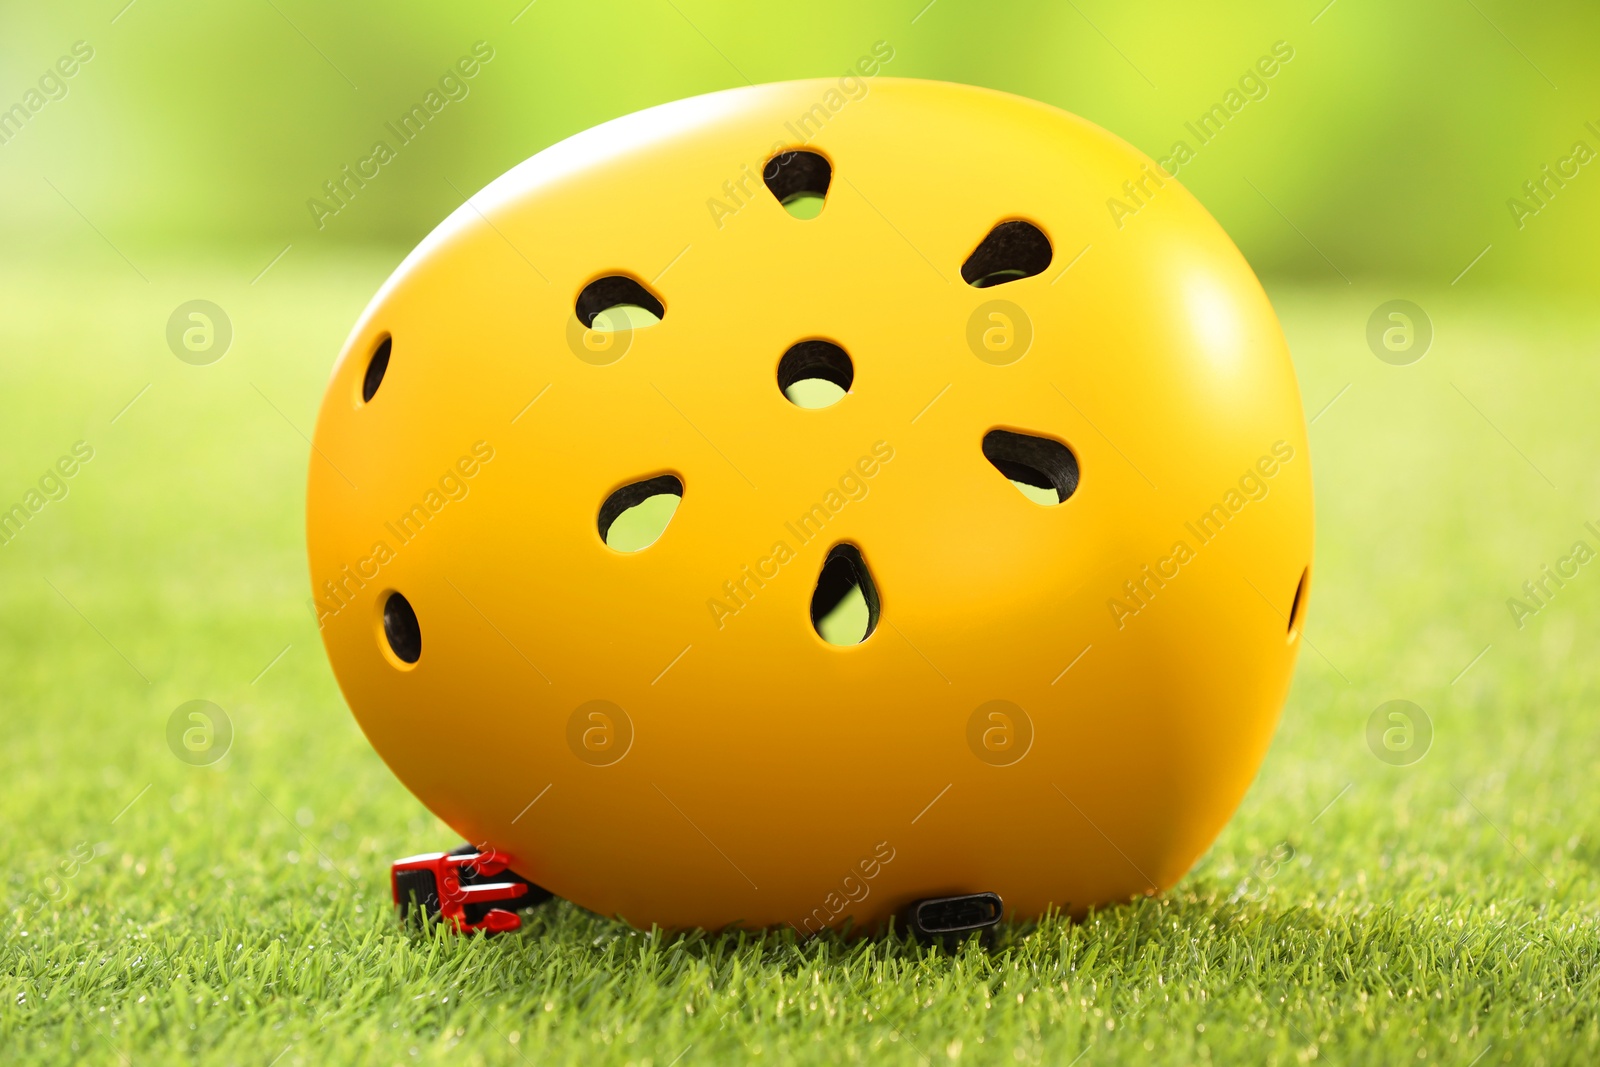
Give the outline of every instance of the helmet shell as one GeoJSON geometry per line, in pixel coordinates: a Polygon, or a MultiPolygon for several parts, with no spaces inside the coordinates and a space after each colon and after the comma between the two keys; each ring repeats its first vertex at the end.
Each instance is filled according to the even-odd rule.
{"type": "Polygon", "coordinates": [[[736,89],[653,108],[580,133],[513,168],[452,214],[395,271],[357,322],[333,371],[315,432],[307,501],[310,568],[324,643],[345,698],[378,753],[426,806],[468,840],[512,855],[516,870],[574,903],[641,926],[874,925],[917,898],[995,891],[1018,918],[1123,900],[1170,887],[1213,841],[1254,777],[1275,729],[1298,649],[1312,554],[1312,492],[1305,424],[1288,348],[1261,285],[1224,231],[1181,185],[1116,136],[1054,107],[978,87],[881,77],[793,82],[736,89]],[[848,648],[821,639],[809,614],[823,560],[841,543],[858,548],[879,601],[876,629],[848,648]],[[618,488],[664,474],[681,481],[683,501],[659,541],[622,553],[602,541],[596,516],[618,488]],[[984,451],[996,429],[1066,445],[1078,469],[1075,491],[1051,507],[1025,497],[984,451]],[[781,355],[801,339],[825,339],[848,351],[855,377],[842,401],[815,411],[789,402],[776,381],[781,355]],[[593,280],[629,277],[661,301],[661,322],[607,339],[578,320],[580,296],[593,280]],[[1048,267],[983,289],[962,274],[991,230],[1021,220],[1048,238],[1048,267]],[[769,159],[799,150],[825,158],[832,173],[820,214],[794,218],[762,181],[769,159]],[[408,663],[385,634],[384,607],[398,591],[417,617],[421,653],[408,663]],[[389,360],[371,400],[363,399],[378,350],[389,360]]]}

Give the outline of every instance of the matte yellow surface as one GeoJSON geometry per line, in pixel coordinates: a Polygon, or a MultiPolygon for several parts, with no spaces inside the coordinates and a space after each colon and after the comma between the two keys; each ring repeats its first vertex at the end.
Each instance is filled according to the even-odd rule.
{"type": "Polygon", "coordinates": [[[573,902],[645,926],[872,923],[918,897],[995,890],[1012,916],[1121,900],[1172,885],[1212,841],[1255,775],[1277,721],[1299,643],[1287,616],[1312,552],[1311,475],[1299,395],[1284,340],[1260,285],[1225,233],[1176,181],[1147,179],[1149,161],[1106,131],[1049,106],[978,88],[878,77],[853,101],[830,80],[758,86],[682,101],[590,129],[516,167],[444,222],[397,270],[358,322],[335,368],[316,431],[308,504],[310,562],[328,656],[359,723],[397,775],[464,838],[512,853],[517,870],[573,902]],[[667,308],[661,324],[631,332],[623,358],[598,366],[569,348],[576,295],[590,280],[618,272],[649,284],[667,308]],[[813,631],[807,608],[825,554],[842,540],[860,547],[882,598],[881,622],[861,645],[832,647],[813,631]],[[994,427],[1059,439],[1079,457],[1082,484],[1066,503],[1040,507],[983,458],[981,440],[994,427]],[[601,502],[620,486],[667,472],[682,480],[685,496],[661,539],[639,553],[607,549],[595,525],[601,502]],[[1043,274],[980,290],[962,282],[960,265],[994,225],[1026,218],[1050,236],[1054,258],[1043,274]],[[844,346],[856,368],[851,393],[826,409],[802,409],[779,392],[775,367],[789,345],[820,336],[844,346]],[[758,180],[773,149],[800,147],[794,123],[809,112],[809,145],[835,168],[824,206],[814,219],[793,218],[758,180]],[[968,318],[993,299],[1022,307],[1034,330],[1028,354],[1006,366],[980,360],[968,344],[968,318]],[[626,751],[585,759],[568,719],[594,699],[620,706],[632,727],[626,751]],[[380,610],[393,589],[415,606],[423,637],[420,661],[406,668],[384,644],[380,610]],[[997,699],[1019,705],[1032,725],[1031,747],[1007,766],[1005,736],[968,730],[976,709],[997,699]],[[388,372],[371,403],[360,401],[367,359],[383,335],[394,338],[388,372]],[[828,519],[808,542],[792,529],[817,504],[828,519]],[[1202,540],[1196,525],[1216,505],[1220,532],[1202,540]],[[1139,209],[1115,219],[1110,197],[1139,209]]]}

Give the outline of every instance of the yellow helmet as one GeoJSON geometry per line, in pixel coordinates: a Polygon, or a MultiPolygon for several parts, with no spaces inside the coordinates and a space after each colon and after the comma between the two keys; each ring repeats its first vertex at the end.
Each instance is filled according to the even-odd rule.
{"type": "Polygon", "coordinates": [[[1174,178],[1107,131],[1047,105],[976,87],[882,77],[866,62],[846,77],[741,88],[664,105],[583,132],[517,166],[452,213],[397,269],[358,321],[335,366],[316,428],[307,502],[310,567],[326,652],[359,724],[395,773],[442,821],[557,895],[640,926],[872,926],[919,900],[967,897],[1025,919],[1054,906],[1070,913],[1170,887],[1211,843],[1252,781],[1272,736],[1297,654],[1312,552],[1312,493],[1305,425],[1287,344],[1258,280],[1220,227],[1174,178]]]}

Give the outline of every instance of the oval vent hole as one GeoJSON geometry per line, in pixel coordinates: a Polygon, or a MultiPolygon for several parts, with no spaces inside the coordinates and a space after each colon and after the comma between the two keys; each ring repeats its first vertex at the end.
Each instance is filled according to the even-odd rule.
{"type": "Polygon", "coordinates": [[[1291,640],[1296,636],[1300,628],[1302,615],[1309,575],[1309,568],[1305,568],[1302,573],[1296,588],[1289,613],[1288,629],[1288,635],[1291,640]]]}
{"type": "Polygon", "coordinates": [[[818,216],[823,208],[831,180],[831,165],[825,157],[809,151],[785,151],[769,160],[763,172],[765,184],[783,207],[791,216],[801,219],[812,219],[818,216]]]}
{"type": "Polygon", "coordinates": [[[862,554],[856,546],[845,543],[834,546],[827,555],[812,598],[810,613],[813,626],[824,641],[834,645],[846,646],[862,643],[875,629],[879,618],[880,606],[878,592],[862,554]]]}
{"type": "Polygon", "coordinates": [[[412,607],[404,596],[396,592],[390,594],[385,602],[383,612],[383,629],[390,648],[396,657],[408,664],[416,663],[420,657],[422,641],[418,619],[412,607]]]}
{"type": "Polygon", "coordinates": [[[664,319],[665,309],[659,297],[634,278],[622,275],[614,275],[598,279],[585,286],[578,296],[575,307],[576,316],[586,328],[601,331],[631,330],[656,325],[664,319]]]}
{"type": "Polygon", "coordinates": [[[1037,275],[1046,270],[1052,260],[1052,249],[1049,240],[1039,228],[1026,221],[1012,220],[997,225],[968,257],[961,269],[962,278],[975,288],[985,288],[1037,275]]]}
{"type": "Polygon", "coordinates": [[[370,402],[375,395],[385,375],[389,363],[393,341],[389,336],[385,336],[373,352],[365,371],[362,390],[363,402],[370,402]]]}
{"type": "Polygon", "coordinates": [[[1079,467],[1075,456],[1067,446],[1056,440],[1001,430],[991,430],[983,439],[982,448],[984,456],[1027,498],[1042,505],[1053,505],[1066,501],[1076,490],[1079,480],[1079,467]]]}
{"type": "Polygon", "coordinates": [[[824,408],[838,402],[850,389],[853,382],[853,365],[849,355],[839,346],[826,340],[807,340],[795,344],[786,351],[778,366],[778,383],[784,396],[797,406],[804,408],[824,408]]]}
{"type": "Polygon", "coordinates": [[[676,476],[662,475],[627,485],[613,492],[602,505],[598,517],[598,527],[601,538],[609,547],[622,552],[637,552],[655,543],[665,531],[682,500],[683,484],[676,476]]]}

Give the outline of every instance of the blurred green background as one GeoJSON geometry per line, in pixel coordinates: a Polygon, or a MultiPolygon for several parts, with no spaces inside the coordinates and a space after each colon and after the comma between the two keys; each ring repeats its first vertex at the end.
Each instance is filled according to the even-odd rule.
{"type": "Polygon", "coordinates": [[[1279,40],[1295,55],[1180,176],[1232,234],[1260,273],[1336,281],[1368,276],[1447,285],[1488,245],[1469,277],[1473,285],[1593,286],[1599,269],[1600,167],[1587,166],[1520,228],[1506,202],[1583,141],[1600,151],[1600,77],[1600,6],[1577,2],[1524,5],[1497,0],[1235,2],[1224,5],[1121,5],[1099,0],[816,2],[802,8],[720,0],[450,4],[252,0],[233,3],[104,0],[0,7],[0,107],[12,106],[80,39],[95,55],[0,151],[0,235],[9,255],[78,250],[112,256],[78,211],[135,264],[175,244],[247,244],[305,259],[354,241],[413,245],[467,195],[535,151],[589,126],[650,105],[751,82],[837,74],[881,39],[895,50],[883,73],[975,83],[1043,100],[1096,121],[1158,159],[1211,107],[1279,40]],[[494,49],[494,60],[355,202],[319,231],[305,204],[328,178],[355,161],[478,40],[494,49]]]}

